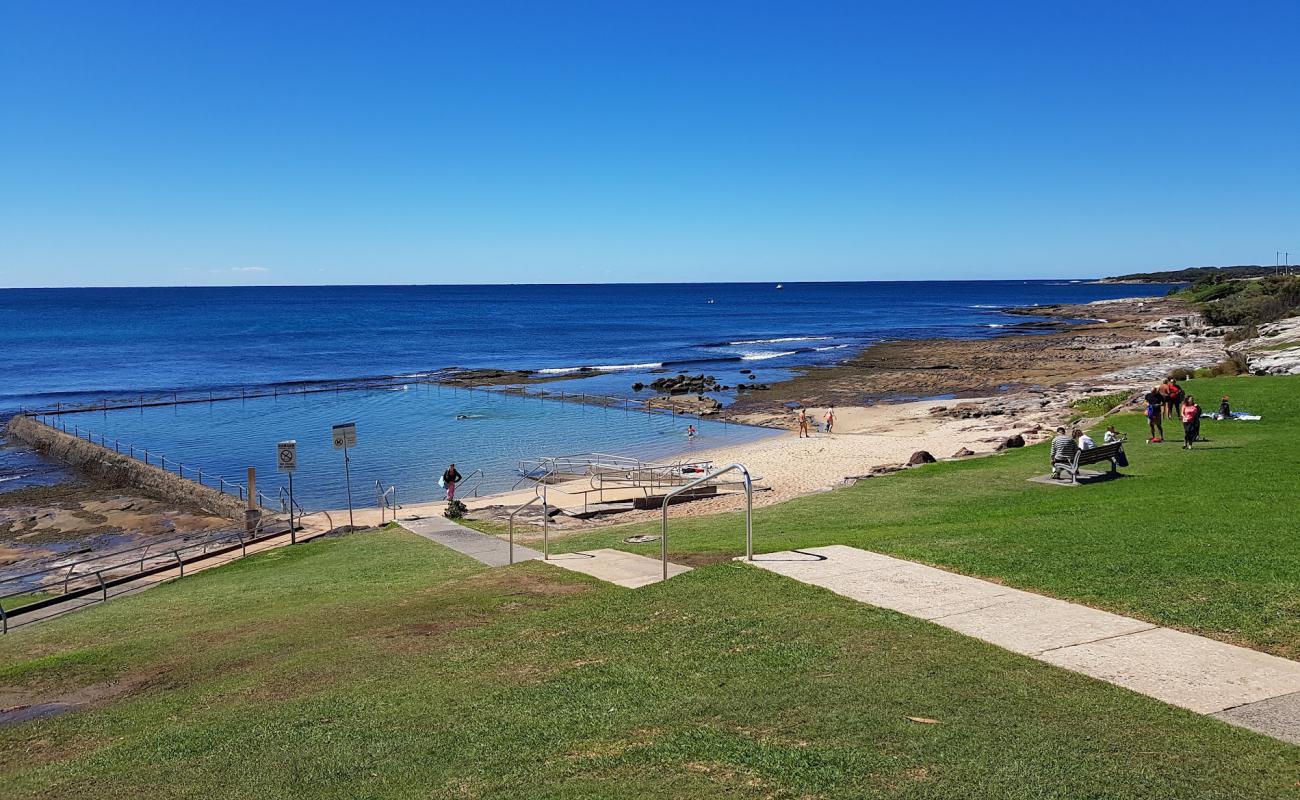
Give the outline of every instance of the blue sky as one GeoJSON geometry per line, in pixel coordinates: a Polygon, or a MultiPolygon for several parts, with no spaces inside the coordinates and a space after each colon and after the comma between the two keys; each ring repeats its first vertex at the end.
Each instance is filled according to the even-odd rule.
{"type": "Polygon", "coordinates": [[[1090,276],[1202,264],[1271,263],[1277,248],[1300,252],[1300,62],[1293,42],[1300,23],[1298,3],[941,3],[609,2],[575,3],[62,2],[7,0],[0,16],[0,286],[920,279],[1090,276]]]}

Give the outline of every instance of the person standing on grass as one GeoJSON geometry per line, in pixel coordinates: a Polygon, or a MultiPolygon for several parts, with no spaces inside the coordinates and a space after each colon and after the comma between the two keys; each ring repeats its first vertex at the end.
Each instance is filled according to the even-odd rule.
{"type": "Polygon", "coordinates": [[[1148,443],[1163,441],[1163,432],[1161,419],[1162,411],[1162,396],[1159,390],[1160,387],[1156,387],[1144,397],[1147,403],[1146,411],[1150,432],[1148,443]]]}
{"type": "Polygon", "coordinates": [[[831,434],[833,431],[833,427],[835,419],[834,409],[831,406],[827,411],[825,417],[825,430],[827,434],[831,434]]]}
{"type": "Polygon", "coordinates": [[[1192,449],[1193,444],[1199,437],[1201,411],[1195,402],[1194,398],[1189,396],[1183,404],[1181,410],[1181,417],[1184,429],[1184,449],[1192,449]]]}
{"type": "Polygon", "coordinates": [[[809,429],[809,421],[806,409],[801,406],[798,411],[798,427],[799,429],[798,438],[810,438],[809,429]]]}
{"type": "Polygon", "coordinates": [[[457,483],[463,479],[456,467],[452,462],[442,475],[442,479],[446,492],[446,500],[450,502],[454,500],[457,483]]]}
{"type": "Polygon", "coordinates": [[[1170,388],[1170,411],[1167,416],[1173,418],[1181,415],[1181,408],[1186,395],[1182,388],[1172,377],[1169,382],[1170,388]]]}

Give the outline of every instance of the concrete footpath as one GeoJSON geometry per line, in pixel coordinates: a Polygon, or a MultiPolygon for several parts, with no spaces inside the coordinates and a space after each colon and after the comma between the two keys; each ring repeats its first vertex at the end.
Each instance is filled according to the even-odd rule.
{"type": "MultiPolygon", "coordinates": [[[[514,561],[538,560],[555,567],[582,573],[625,588],[636,588],[658,582],[662,579],[662,564],[659,560],[614,549],[600,549],[584,552],[558,553],[545,560],[543,552],[516,544],[514,548],[514,561]]],[[[399,519],[398,524],[411,532],[494,567],[509,565],[510,561],[508,541],[461,526],[440,515],[414,519],[399,519]]],[[[669,563],[669,577],[689,571],[689,567],[669,563]]]]}
{"type": "Polygon", "coordinates": [[[1292,743],[1300,744],[1300,663],[1110,613],[852,547],[837,545],[756,556],[753,565],[869,604],[917,617],[1016,652],[1292,743]]]}

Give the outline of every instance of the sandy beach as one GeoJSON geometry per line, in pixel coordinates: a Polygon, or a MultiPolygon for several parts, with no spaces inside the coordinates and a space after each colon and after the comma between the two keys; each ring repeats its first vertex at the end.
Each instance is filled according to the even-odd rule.
{"type": "MultiPolygon", "coordinates": [[[[743,395],[734,406],[732,419],[783,430],[773,437],[741,445],[709,448],[707,441],[681,458],[711,460],[715,466],[742,462],[756,479],[755,506],[769,505],[898,471],[921,450],[938,460],[995,455],[1000,449],[1035,444],[1051,437],[1055,427],[1081,417],[1073,403],[1085,397],[1143,390],[1178,368],[1191,369],[1218,363],[1226,356],[1221,332],[1205,329],[1190,306],[1178,300],[1144,298],[1102,301],[1085,305],[1027,309],[1025,313],[1059,318],[1061,323],[982,340],[943,339],[888,342],[871,347],[838,366],[812,369],[765,392],[743,395]],[[802,405],[814,424],[811,438],[798,438],[796,415],[802,405]],[[835,402],[834,433],[821,430],[829,402],[835,402]],[[938,395],[943,399],[902,400],[889,398],[938,395]]],[[[532,495],[532,489],[465,501],[475,517],[498,520],[532,495]]],[[[628,511],[586,521],[560,515],[553,519],[559,530],[653,519],[658,511],[628,511]]],[[[735,491],[675,506],[673,515],[702,515],[740,507],[735,491]]],[[[585,482],[549,488],[551,504],[567,510],[582,509],[582,495],[565,493],[565,488],[586,489],[585,482]]],[[[439,514],[441,503],[406,509],[407,513],[439,514]]],[[[520,517],[536,524],[538,516],[525,514],[520,517]]]]}

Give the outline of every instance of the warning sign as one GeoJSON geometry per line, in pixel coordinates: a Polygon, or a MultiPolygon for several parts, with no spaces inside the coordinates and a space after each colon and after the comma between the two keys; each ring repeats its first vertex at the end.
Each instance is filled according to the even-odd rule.
{"type": "Polygon", "coordinates": [[[334,449],[346,449],[353,448],[357,445],[356,428],[355,423],[346,423],[332,426],[332,440],[334,449]]]}
{"type": "Polygon", "coordinates": [[[296,440],[278,442],[277,447],[277,467],[278,471],[291,473],[296,470],[297,466],[296,449],[296,440]]]}

